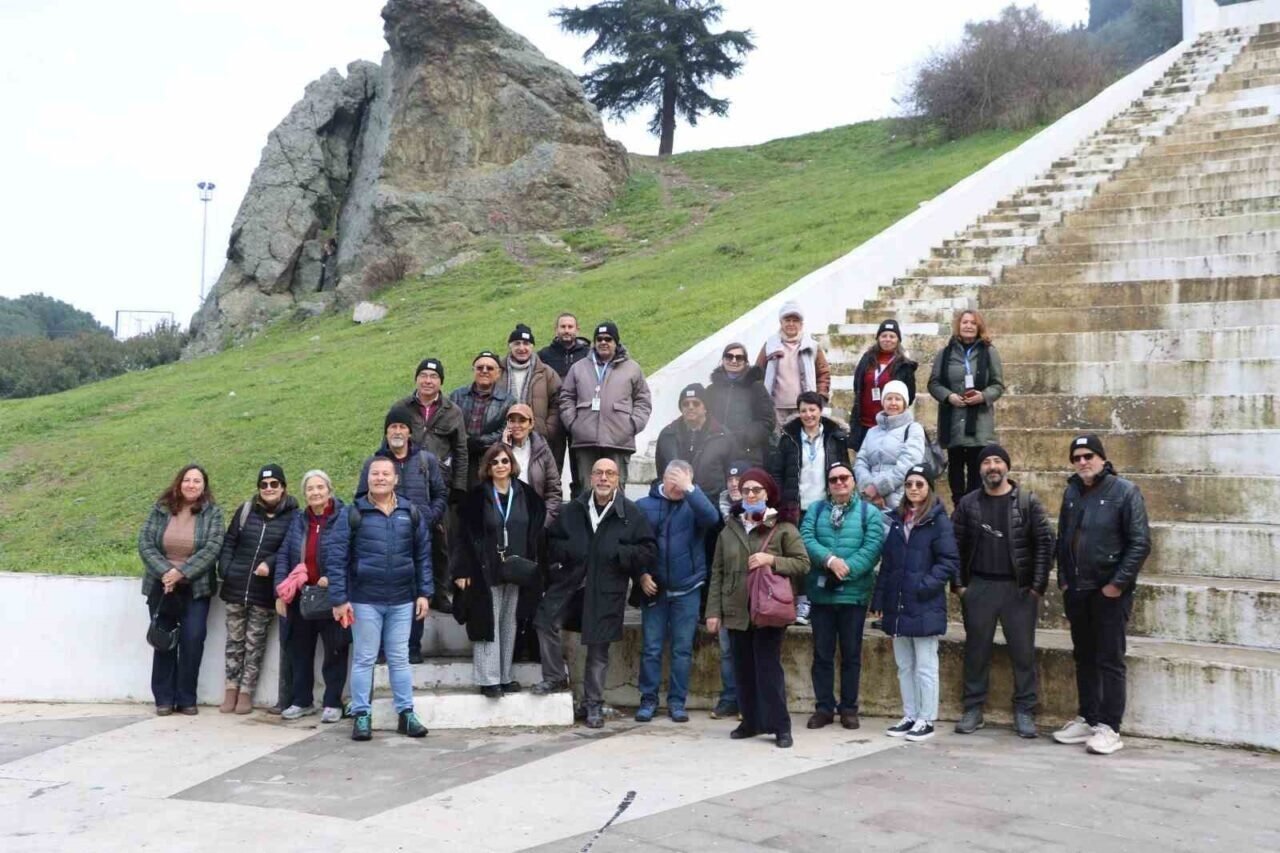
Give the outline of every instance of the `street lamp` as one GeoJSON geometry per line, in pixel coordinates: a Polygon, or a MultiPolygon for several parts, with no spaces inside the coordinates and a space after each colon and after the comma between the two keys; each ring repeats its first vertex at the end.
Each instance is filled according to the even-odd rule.
{"type": "Polygon", "coordinates": [[[200,290],[200,304],[203,305],[205,294],[206,267],[207,219],[208,204],[211,200],[216,185],[210,181],[202,181],[197,184],[199,191],[199,197],[203,207],[203,215],[201,255],[200,290]]]}

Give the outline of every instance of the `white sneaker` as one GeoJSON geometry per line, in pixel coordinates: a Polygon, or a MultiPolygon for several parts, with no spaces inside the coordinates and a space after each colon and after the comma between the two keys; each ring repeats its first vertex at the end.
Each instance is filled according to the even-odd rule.
{"type": "Polygon", "coordinates": [[[1100,724],[1095,728],[1093,736],[1089,738],[1086,744],[1087,751],[1094,754],[1107,755],[1123,749],[1123,743],[1118,733],[1105,724],[1100,724]]]}
{"type": "Polygon", "coordinates": [[[342,709],[334,707],[325,707],[321,713],[321,722],[328,724],[339,722],[342,718],[342,709]]]}
{"type": "Polygon", "coordinates": [[[1052,737],[1056,741],[1063,744],[1081,744],[1089,740],[1095,734],[1095,729],[1089,725],[1083,717],[1078,716],[1067,723],[1061,728],[1053,733],[1052,737]]]}
{"type": "Polygon", "coordinates": [[[810,601],[805,597],[799,597],[796,603],[796,617],[795,624],[805,626],[810,625],[810,601]]]}
{"type": "Polygon", "coordinates": [[[281,717],[286,720],[296,720],[308,715],[316,714],[316,709],[314,705],[310,706],[303,706],[291,705],[282,712],[281,717]]]}

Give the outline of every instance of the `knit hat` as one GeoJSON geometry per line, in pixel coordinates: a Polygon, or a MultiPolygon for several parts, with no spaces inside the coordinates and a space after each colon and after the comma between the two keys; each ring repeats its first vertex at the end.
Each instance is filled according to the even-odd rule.
{"type": "Polygon", "coordinates": [[[521,323],[516,325],[513,331],[509,335],[507,343],[523,341],[531,345],[535,344],[533,332],[526,324],[521,323]]]}
{"type": "Polygon", "coordinates": [[[1001,458],[1009,469],[1012,467],[1010,456],[1004,448],[997,444],[993,443],[987,445],[980,450],[977,459],[977,464],[980,466],[985,459],[993,456],[1001,458]]]}
{"type": "Polygon", "coordinates": [[[492,360],[501,367],[501,362],[498,356],[492,351],[486,349],[479,352],[472,362],[473,366],[482,359],[487,358],[492,360]]]}
{"type": "Polygon", "coordinates": [[[780,500],[780,493],[778,485],[772,476],[761,467],[750,467],[740,477],[740,484],[749,481],[755,481],[765,488],[767,506],[776,508],[780,500]]]}
{"type": "Polygon", "coordinates": [[[534,420],[534,413],[531,407],[524,403],[516,403],[509,408],[506,414],[506,419],[509,420],[512,415],[522,415],[532,423],[534,420]]]}
{"type": "Polygon", "coordinates": [[[853,466],[846,461],[835,459],[827,465],[826,471],[829,476],[832,471],[836,469],[842,469],[848,471],[852,476],[853,470],[853,466]]]}
{"type": "Polygon", "coordinates": [[[699,383],[691,383],[683,388],[679,396],[679,402],[682,406],[684,401],[690,399],[694,399],[705,403],[705,387],[699,383]]]}
{"type": "Polygon", "coordinates": [[[621,343],[618,327],[612,320],[606,320],[596,325],[593,335],[608,335],[612,337],[615,343],[621,343]]]}
{"type": "Polygon", "coordinates": [[[280,482],[282,486],[288,486],[283,468],[278,463],[270,463],[261,467],[258,478],[259,482],[268,479],[276,479],[280,482]]]}
{"type": "Polygon", "coordinates": [[[730,462],[726,469],[726,478],[731,477],[739,477],[757,463],[750,460],[742,459],[730,462]]]}
{"type": "Polygon", "coordinates": [[[881,391],[881,401],[889,394],[896,394],[900,396],[906,405],[910,406],[912,401],[907,385],[900,380],[892,380],[884,385],[881,391]]]}
{"type": "Polygon", "coordinates": [[[788,301],[783,304],[779,310],[778,317],[779,321],[788,316],[798,316],[803,322],[804,318],[804,313],[799,304],[794,301],[788,301]]]}
{"type": "Polygon", "coordinates": [[[401,403],[397,403],[390,408],[384,419],[384,432],[390,425],[398,423],[406,426],[412,428],[413,422],[413,412],[408,406],[401,403]]]}
{"type": "Polygon", "coordinates": [[[930,485],[931,490],[936,476],[932,468],[929,464],[925,463],[914,466],[910,468],[904,477],[904,481],[914,475],[923,477],[930,485]]]}
{"type": "Polygon", "coordinates": [[[436,373],[440,380],[443,381],[445,377],[443,365],[438,359],[429,357],[422,360],[419,364],[415,372],[415,378],[425,370],[430,370],[436,373]]]}
{"type": "Polygon", "coordinates": [[[882,333],[887,331],[895,334],[901,342],[902,334],[899,324],[895,319],[887,319],[882,321],[877,330],[876,334],[877,340],[882,333]]]}
{"type": "Polygon", "coordinates": [[[1072,440],[1069,450],[1069,459],[1079,449],[1087,449],[1092,451],[1104,460],[1107,458],[1103,445],[1098,435],[1092,433],[1088,433],[1077,437],[1072,440]]]}

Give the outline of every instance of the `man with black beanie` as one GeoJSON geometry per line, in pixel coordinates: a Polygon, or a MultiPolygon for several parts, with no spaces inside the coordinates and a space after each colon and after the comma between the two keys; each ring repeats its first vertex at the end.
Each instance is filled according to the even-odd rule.
{"type": "Polygon", "coordinates": [[[1014,671],[1014,730],[1021,738],[1037,737],[1033,713],[1037,703],[1035,648],[1035,631],[1040,601],[1044,594],[1053,557],[1054,538],[1043,505],[1033,493],[1021,490],[1009,477],[1010,455],[998,444],[988,444],[977,454],[982,487],[961,497],[952,517],[961,563],[957,591],[961,598],[965,635],[963,716],[956,726],[956,733],[969,734],[984,726],[983,708],[987,695],[997,621],[1002,628],[1014,671]]]}
{"type": "Polygon", "coordinates": [[[1136,484],[1117,475],[1097,434],[1084,434],[1072,439],[1068,455],[1074,470],[1064,492],[1058,524],[1058,580],[1071,630],[1079,705],[1079,715],[1053,734],[1056,742],[1085,745],[1089,753],[1108,755],[1124,747],[1119,734],[1126,701],[1125,629],[1131,613],[1136,578],[1150,552],[1150,532],[1144,499],[1136,484]]]}

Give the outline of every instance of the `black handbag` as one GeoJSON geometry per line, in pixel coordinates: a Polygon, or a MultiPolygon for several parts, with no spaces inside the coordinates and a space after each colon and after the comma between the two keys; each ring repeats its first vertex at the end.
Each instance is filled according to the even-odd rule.
{"type": "Polygon", "coordinates": [[[302,618],[310,620],[334,619],[327,588],[316,585],[303,585],[299,600],[299,610],[302,618]]]}
{"type": "Polygon", "coordinates": [[[158,613],[152,616],[146,635],[147,642],[158,652],[170,652],[177,648],[178,644],[180,626],[175,624],[171,629],[160,626],[161,615],[158,613]]]}
{"type": "Polygon", "coordinates": [[[523,587],[530,586],[536,582],[538,575],[538,566],[536,562],[525,557],[517,555],[511,555],[499,550],[498,576],[501,583],[512,584],[523,587]]]}

